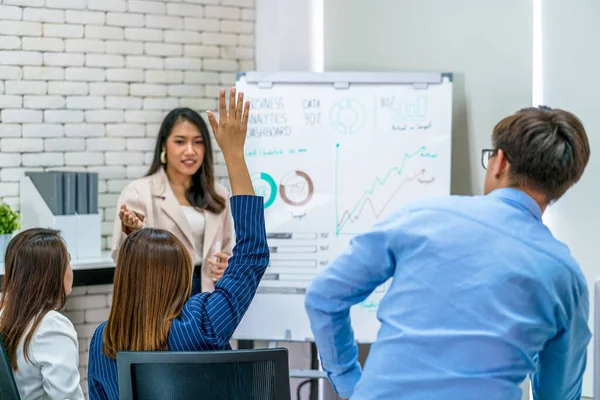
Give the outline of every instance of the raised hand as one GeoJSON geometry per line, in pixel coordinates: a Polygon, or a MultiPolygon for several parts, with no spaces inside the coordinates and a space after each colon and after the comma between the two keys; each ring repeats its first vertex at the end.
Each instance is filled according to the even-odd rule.
{"type": "Polygon", "coordinates": [[[219,120],[218,123],[213,112],[209,111],[207,113],[217,143],[223,152],[233,195],[255,195],[254,190],[248,169],[245,162],[244,151],[244,147],[247,130],[250,107],[250,102],[243,103],[243,93],[239,93],[236,100],[236,89],[231,87],[230,94],[229,110],[227,110],[225,99],[226,91],[222,88],[219,95],[219,120]]]}
{"type": "Polygon", "coordinates": [[[248,100],[244,105],[244,95],[241,91],[237,96],[236,101],[236,89],[231,87],[229,98],[229,109],[228,111],[225,99],[226,93],[226,89],[221,89],[219,97],[219,121],[217,121],[213,112],[209,111],[207,113],[215,138],[224,155],[227,153],[236,154],[243,154],[244,147],[247,130],[250,107],[250,103],[248,100]]]}

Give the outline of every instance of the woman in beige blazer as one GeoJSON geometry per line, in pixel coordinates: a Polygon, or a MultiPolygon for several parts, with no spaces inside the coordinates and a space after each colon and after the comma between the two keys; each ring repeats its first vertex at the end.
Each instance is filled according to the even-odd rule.
{"type": "Polygon", "coordinates": [[[213,291],[215,282],[222,276],[228,262],[233,243],[228,191],[214,179],[213,156],[211,142],[207,125],[199,114],[189,108],[180,108],[171,111],[164,120],[159,132],[153,161],[147,176],[132,182],[124,188],[118,201],[118,212],[115,219],[112,249],[112,257],[116,261],[121,243],[130,232],[145,227],[158,228],[168,230],[178,237],[185,245],[195,266],[193,294],[203,291],[213,291]]]}

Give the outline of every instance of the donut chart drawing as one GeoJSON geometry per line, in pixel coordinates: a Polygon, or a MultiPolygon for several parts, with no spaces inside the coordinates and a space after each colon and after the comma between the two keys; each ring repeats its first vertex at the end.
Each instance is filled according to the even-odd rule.
{"type": "Polygon", "coordinates": [[[277,192],[277,185],[275,181],[272,176],[264,172],[259,172],[261,173],[256,173],[251,176],[252,181],[256,195],[261,196],[265,198],[264,205],[265,209],[271,206],[274,202],[276,198],[277,192]]]}
{"type": "Polygon", "coordinates": [[[302,206],[308,203],[314,195],[314,185],[312,180],[309,175],[302,171],[297,171],[297,170],[287,174],[283,177],[279,186],[279,193],[282,199],[286,204],[294,206],[302,206]]]}
{"type": "Polygon", "coordinates": [[[330,121],[333,128],[340,134],[355,134],[361,131],[365,123],[366,117],[366,111],[362,103],[354,99],[344,98],[335,102],[330,110],[330,121]]]}

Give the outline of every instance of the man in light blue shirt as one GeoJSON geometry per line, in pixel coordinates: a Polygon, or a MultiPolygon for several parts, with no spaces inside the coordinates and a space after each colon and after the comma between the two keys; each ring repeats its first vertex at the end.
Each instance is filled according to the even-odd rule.
{"type": "Polygon", "coordinates": [[[540,107],[522,110],[500,121],[492,133],[493,148],[482,151],[482,162],[487,171],[483,196],[452,196],[421,201],[403,208],[368,232],[355,237],[346,251],[312,282],[306,297],[306,307],[323,365],[336,392],[343,398],[357,399],[466,400],[521,400],[522,392],[519,386],[530,373],[535,400],[579,400],[586,363],[586,351],[591,335],[588,327],[589,299],[585,278],[566,246],[556,240],[542,221],[542,214],[549,203],[561,197],[582,175],[590,155],[589,143],[583,126],[575,116],[565,111],[540,107]],[[377,311],[381,327],[362,371],[358,362],[358,352],[350,322],[350,307],[362,301],[380,285],[392,277],[392,282],[377,311]]]}

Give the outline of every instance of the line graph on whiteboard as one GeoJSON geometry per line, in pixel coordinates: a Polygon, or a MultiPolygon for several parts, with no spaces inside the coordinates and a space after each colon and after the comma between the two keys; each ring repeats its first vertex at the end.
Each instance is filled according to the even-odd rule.
{"type": "MultiPolygon", "coordinates": [[[[430,185],[435,181],[435,177],[430,174],[425,164],[420,163],[421,168],[409,168],[410,164],[418,159],[433,159],[437,157],[436,153],[428,152],[425,145],[410,153],[405,153],[403,158],[399,160],[398,164],[391,167],[378,176],[371,182],[364,182],[364,188],[360,187],[359,195],[355,197],[345,195],[343,199],[340,193],[340,184],[344,184],[346,191],[348,179],[344,180],[340,176],[339,160],[340,156],[340,147],[339,142],[336,146],[335,165],[334,192],[336,227],[335,231],[336,235],[355,235],[370,229],[372,225],[391,212],[397,210],[400,197],[410,191],[415,192],[415,185],[430,185]]],[[[360,186],[361,182],[354,179],[351,184],[360,186]]]]}

